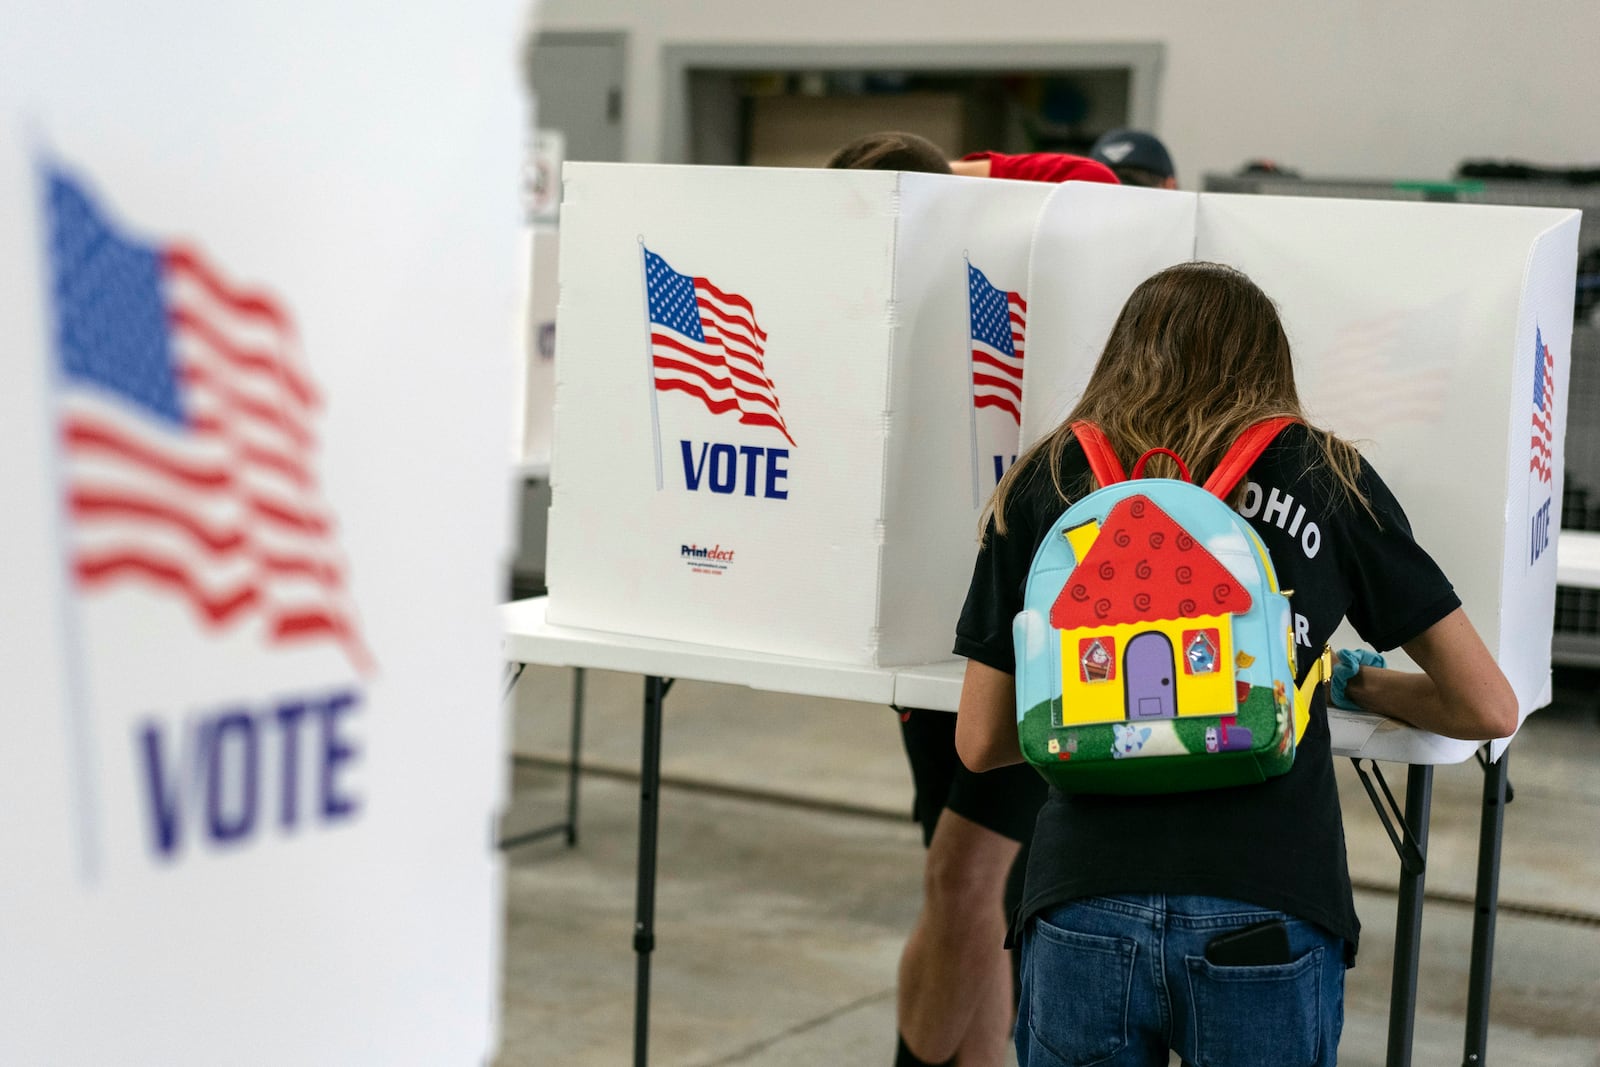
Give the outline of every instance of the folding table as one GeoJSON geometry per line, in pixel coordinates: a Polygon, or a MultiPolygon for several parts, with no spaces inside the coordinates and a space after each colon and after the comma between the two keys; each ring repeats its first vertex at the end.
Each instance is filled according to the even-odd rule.
{"type": "MultiPolygon", "coordinates": [[[[758,690],[955,712],[965,660],[896,668],[837,664],[550,625],[545,619],[546,597],[503,605],[504,655],[509,663],[613,670],[644,675],[635,933],[636,971],[634,1063],[647,1063],[650,955],[654,947],[654,909],[663,703],[676,678],[745,686],[758,690]]],[[[1507,797],[1506,756],[1490,763],[1475,742],[1450,739],[1373,715],[1329,709],[1333,753],[1351,759],[1401,859],[1387,1061],[1388,1067],[1410,1067],[1433,767],[1479,757],[1485,773],[1464,1067],[1482,1065],[1486,1039],[1503,811],[1507,797]],[[1376,765],[1378,761],[1408,764],[1404,807],[1397,801],[1376,765]]],[[[1596,538],[1591,578],[1600,586],[1600,538],[1596,538]]]]}

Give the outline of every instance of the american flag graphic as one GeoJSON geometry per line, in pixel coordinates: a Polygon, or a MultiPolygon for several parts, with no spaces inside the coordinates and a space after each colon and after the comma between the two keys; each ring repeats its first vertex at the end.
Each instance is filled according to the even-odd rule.
{"type": "Polygon", "coordinates": [[[137,582],[186,600],[203,631],[214,632],[255,619],[267,645],[331,639],[360,671],[372,669],[345,586],[345,565],[334,538],[334,517],[320,498],[313,469],[317,443],[311,422],[320,400],[298,360],[295,329],[284,309],[268,294],[232,285],[191,244],[147,244],[120,233],[79,183],[58,171],[48,175],[47,217],[67,517],[66,552],[78,585],[85,593],[137,582]]]}
{"type": "Polygon", "coordinates": [[[1020,425],[1024,354],[1023,345],[1027,306],[1021,294],[995,288],[981,271],[969,263],[968,268],[973,400],[975,408],[993,407],[1005,411],[1020,425]]]}
{"type": "Polygon", "coordinates": [[[758,325],[753,307],[744,297],[719,289],[706,278],[678,273],[659,255],[645,248],[644,252],[651,353],[656,391],[679,391],[696,397],[714,414],[736,413],[739,423],[775,428],[793,445],[781,410],[776,390],[763,364],[767,335],[758,325]]]}
{"type": "Polygon", "coordinates": [[[1542,340],[1542,332],[1536,326],[1536,342],[1530,456],[1530,471],[1544,483],[1552,483],[1553,442],[1554,360],[1548,346],[1542,340]]]}
{"type": "Polygon", "coordinates": [[[1447,353],[1441,353],[1428,318],[1436,309],[1425,307],[1387,311],[1343,325],[1324,347],[1308,341],[1301,348],[1310,354],[1300,384],[1302,399],[1310,397],[1319,419],[1354,437],[1372,436],[1400,423],[1426,423],[1438,419],[1449,406],[1450,373],[1447,353]],[[1349,390],[1349,380],[1379,383],[1375,388],[1349,390]]]}

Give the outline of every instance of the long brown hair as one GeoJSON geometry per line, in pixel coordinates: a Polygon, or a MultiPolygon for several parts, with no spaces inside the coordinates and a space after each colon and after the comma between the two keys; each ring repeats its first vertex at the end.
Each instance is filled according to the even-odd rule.
{"type": "MultiPolygon", "coordinates": [[[[1289,343],[1273,303],[1244,273],[1220,263],[1190,262],[1167,268],[1138,285],[1125,304],[1082,396],[1062,424],[1033,445],[1000,481],[984,513],[984,527],[992,514],[998,534],[1005,534],[1005,505],[1023,473],[1044,453],[1056,492],[1064,502],[1093,488],[1091,477],[1068,487],[1063,480],[1063,455],[1074,437],[1069,426],[1078,419],[1093,422],[1103,430],[1126,470],[1148,449],[1167,447],[1183,458],[1196,484],[1205,480],[1237,438],[1250,424],[1280,415],[1304,420],[1295,384],[1289,343]]],[[[1358,486],[1359,456],[1353,447],[1328,432],[1310,428],[1337,491],[1368,506],[1358,486]]],[[[1155,456],[1145,470],[1153,476],[1177,477],[1177,466],[1165,456],[1155,456]]]]}

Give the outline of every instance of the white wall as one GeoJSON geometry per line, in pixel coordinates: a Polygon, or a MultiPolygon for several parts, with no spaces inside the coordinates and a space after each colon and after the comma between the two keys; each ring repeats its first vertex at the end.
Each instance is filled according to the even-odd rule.
{"type": "Polygon", "coordinates": [[[1038,44],[1050,42],[1160,42],[1167,46],[1156,129],[1175,154],[1183,184],[1196,188],[1204,171],[1233,171],[1247,158],[1271,157],[1310,176],[1446,178],[1463,158],[1500,157],[1557,165],[1600,162],[1600,108],[1594,107],[1594,48],[1600,37],[1600,5],[1591,0],[1432,0],[1403,4],[1373,0],[1147,0],[1138,4],[1052,0],[1015,0],[1000,6],[958,0],[815,0],[802,6],[790,0],[542,0],[542,30],[620,30],[629,33],[626,155],[635,162],[658,159],[661,124],[661,46],[675,44],[1038,44]]]}

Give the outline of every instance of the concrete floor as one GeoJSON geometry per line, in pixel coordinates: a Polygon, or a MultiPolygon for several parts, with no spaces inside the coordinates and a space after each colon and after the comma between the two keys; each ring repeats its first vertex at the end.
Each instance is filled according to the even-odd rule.
{"type": "MultiPolygon", "coordinates": [[[[649,1061],[662,1065],[888,1065],[893,1058],[895,964],[918,905],[922,848],[909,814],[911,789],[893,713],[886,708],[682,682],[667,697],[649,1061]]],[[[632,1061],[635,964],[632,940],[636,867],[641,681],[637,676],[588,672],[578,847],[552,838],[512,850],[507,857],[502,1043],[495,1067],[616,1065],[632,1061]]],[[[1600,1067],[1600,676],[1558,675],[1558,704],[1532,718],[1509,752],[1514,801],[1507,809],[1487,1064],[1521,1067],[1600,1067]]],[[[1419,1066],[1461,1064],[1482,774],[1471,762],[1436,771],[1414,1061],[1419,1066]]],[[[1347,1015],[1339,1062],[1350,1067],[1384,1064],[1398,860],[1347,760],[1340,762],[1346,830],[1364,935],[1360,960],[1347,977],[1347,1015]]],[[[530,667],[517,688],[513,745],[519,757],[506,833],[560,819],[566,798],[565,757],[573,672],[530,667]]],[[[1388,767],[1390,785],[1403,796],[1404,767],[1388,767]]]]}

